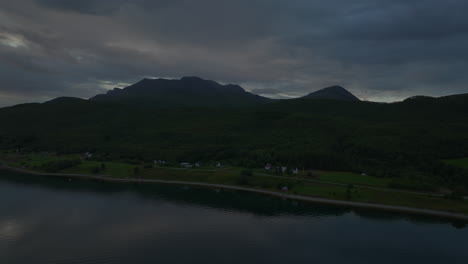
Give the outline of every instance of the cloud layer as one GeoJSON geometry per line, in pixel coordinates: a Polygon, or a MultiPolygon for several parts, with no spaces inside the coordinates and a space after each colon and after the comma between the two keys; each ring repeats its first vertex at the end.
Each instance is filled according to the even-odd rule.
{"type": "Polygon", "coordinates": [[[361,98],[380,101],[398,100],[416,94],[423,94],[436,96],[468,92],[468,54],[465,50],[468,45],[468,2],[463,0],[359,0],[355,1],[337,0],[322,1],[314,0],[237,0],[199,0],[195,1],[177,0],[14,0],[0,0],[0,106],[23,102],[41,101],[61,95],[87,97],[116,86],[124,86],[145,77],[178,77],[195,75],[225,83],[237,83],[250,90],[276,97],[289,97],[300,96],[330,85],[343,85],[361,98]]]}

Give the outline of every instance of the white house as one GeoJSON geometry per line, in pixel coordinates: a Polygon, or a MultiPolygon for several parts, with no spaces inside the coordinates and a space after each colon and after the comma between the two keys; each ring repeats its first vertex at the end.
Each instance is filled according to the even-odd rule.
{"type": "Polygon", "coordinates": [[[193,166],[193,165],[187,162],[184,162],[180,163],[180,166],[184,168],[192,168],[193,166]]]}
{"type": "Polygon", "coordinates": [[[287,167],[282,167],[281,169],[283,174],[284,173],[287,171],[287,167]]]}
{"type": "Polygon", "coordinates": [[[294,168],[296,169],[293,169],[293,174],[297,175],[299,171],[298,168],[294,168]]]}
{"type": "Polygon", "coordinates": [[[222,167],[221,163],[219,162],[217,162],[215,166],[215,167],[219,168],[222,167]]]}

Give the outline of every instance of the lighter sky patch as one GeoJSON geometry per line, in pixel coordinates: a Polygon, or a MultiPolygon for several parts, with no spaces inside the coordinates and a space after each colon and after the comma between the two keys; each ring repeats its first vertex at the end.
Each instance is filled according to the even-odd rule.
{"type": "Polygon", "coordinates": [[[27,46],[25,39],[20,35],[7,33],[8,32],[0,32],[0,44],[10,47],[15,48],[26,48],[27,46]]]}

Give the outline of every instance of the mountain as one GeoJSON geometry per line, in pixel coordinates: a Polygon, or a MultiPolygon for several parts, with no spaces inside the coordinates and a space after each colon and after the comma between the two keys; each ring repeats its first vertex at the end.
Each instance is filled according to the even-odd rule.
{"type": "Polygon", "coordinates": [[[67,97],[63,96],[65,97],[59,97],[43,103],[46,104],[69,104],[79,102],[83,102],[87,101],[84,99],[73,97],[67,97]]]}
{"type": "Polygon", "coordinates": [[[105,160],[136,160],[147,162],[158,158],[174,162],[185,161],[193,162],[228,161],[235,166],[246,167],[259,167],[272,162],[283,162],[288,165],[314,169],[356,171],[384,177],[402,177],[404,183],[406,179],[419,179],[423,184],[465,186],[468,191],[468,178],[447,166],[441,160],[468,156],[468,95],[457,95],[427,100],[421,97],[397,103],[349,102],[337,100],[294,99],[273,101],[252,95],[233,85],[223,85],[199,79],[160,80],[144,80],[128,88],[115,90],[87,101],[74,98],[60,98],[41,104],[25,104],[0,109],[0,152],[20,149],[27,152],[83,153],[90,150],[105,160]],[[176,105],[180,105],[180,101],[199,105],[210,104],[217,107],[189,107],[137,107],[141,102],[157,105],[165,103],[161,97],[176,105]],[[253,104],[262,103],[256,107],[234,108],[221,108],[213,94],[219,97],[220,102],[240,105],[239,101],[246,100],[253,104]],[[181,92],[175,98],[171,89],[181,92]],[[135,104],[101,102],[135,102],[135,104]],[[197,85],[186,86],[182,83],[193,83],[197,85]]]}
{"type": "Polygon", "coordinates": [[[344,88],[340,86],[331,86],[309,94],[303,97],[303,98],[312,99],[328,99],[332,100],[351,101],[360,101],[360,99],[355,96],[344,88]]]}
{"type": "Polygon", "coordinates": [[[207,80],[197,77],[185,77],[179,80],[157,79],[144,79],[134,84],[122,89],[116,88],[104,94],[98,95],[89,100],[99,102],[115,102],[138,105],[162,107],[241,107],[254,106],[272,101],[273,100],[247,92],[240,86],[231,84],[223,85],[211,80],[207,80]]]}

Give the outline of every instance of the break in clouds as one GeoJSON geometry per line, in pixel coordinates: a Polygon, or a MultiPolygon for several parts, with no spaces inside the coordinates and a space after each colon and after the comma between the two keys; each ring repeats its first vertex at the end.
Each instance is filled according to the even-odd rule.
{"type": "Polygon", "coordinates": [[[182,76],[197,76],[225,83],[236,83],[253,92],[275,98],[298,97],[327,86],[342,85],[362,99],[381,101],[392,101],[418,94],[437,96],[468,92],[468,51],[468,15],[468,2],[464,0],[330,0],[326,1],[310,0],[199,0],[195,1],[177,0],[0,0],[0,107],[25,102],[42,101],[59,96],[74,96],[86,98],[116,86],[122,87],[145,77],[178,78],[182,76]]]}

